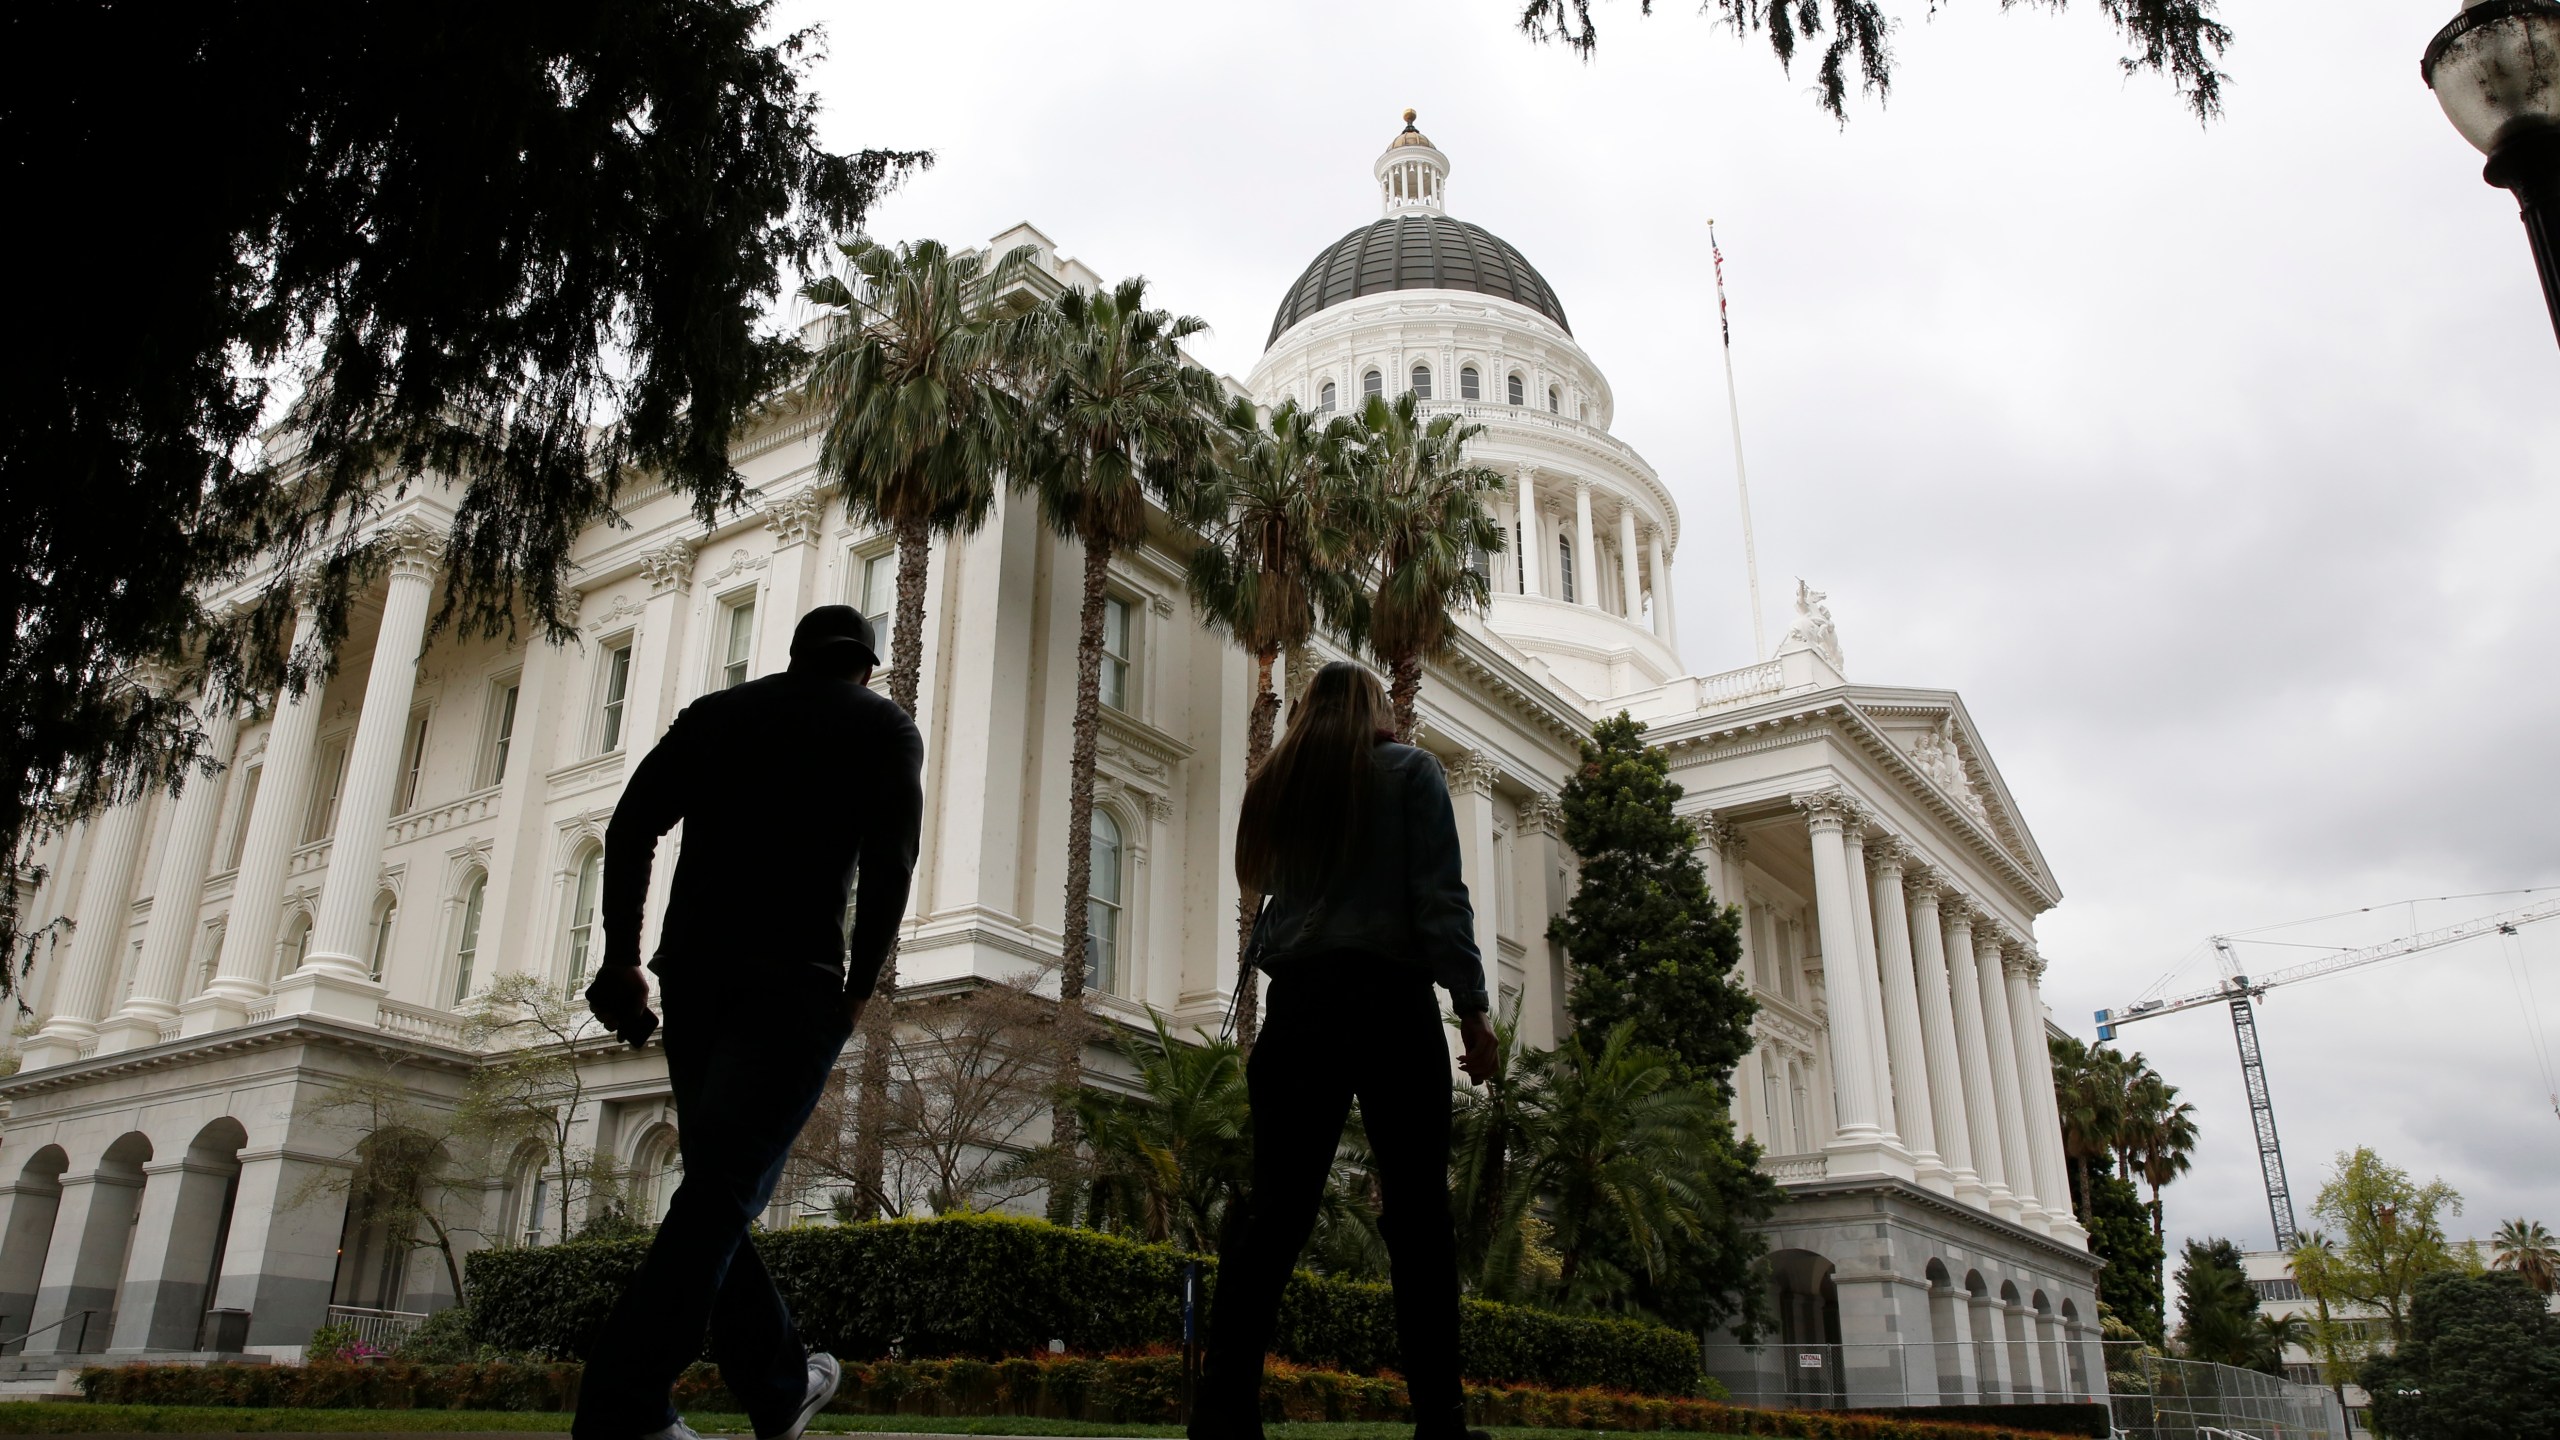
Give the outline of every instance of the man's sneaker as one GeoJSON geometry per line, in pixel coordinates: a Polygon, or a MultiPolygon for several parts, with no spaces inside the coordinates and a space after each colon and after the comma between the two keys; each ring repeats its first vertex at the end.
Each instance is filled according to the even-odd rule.
{"type": "Polygon", "coordinates": [[[675,1422],[664,1428],[644,1434],[640,1440],[704,1440],[701,1436],[687,1425],[682,1419],[678,1418],[675,1422]]]}
{"type": "Polygon", "coordinates": [[[840,1365],[832,1355],[825,1352],[815,1352],[809,1356],[807,1364],[807,1393],[794,1421],[784,1430],[775,1435],[759,1437],[759,1440],[800,1440],[812,1419],[830,1403],[838,1391],[842,1377],[840,1365]]]}

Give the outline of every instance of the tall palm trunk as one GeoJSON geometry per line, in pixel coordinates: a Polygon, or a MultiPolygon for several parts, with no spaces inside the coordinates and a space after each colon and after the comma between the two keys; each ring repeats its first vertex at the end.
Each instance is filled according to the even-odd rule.
{"type": "MultiPolygon", "coordinates": [[[[1257,652],[1257,692],[1249,717],[1244,773],[1248,783],[1271,749],[1281,702],[1273,684],[1273,671],[1280,652],[1276,645],[1266,645],[1257,652]]],[[[1239,985],[1235,1030],[1239,1050],[1250,1052],[1258,1027],[1258,986],[1245,980],[1243,974],[1256,915],[1262,898],[1259,891],[1248,885],[1240,889],[1238,912],[1238,947],[1239,985]]]]}
{"type": "Polygon", "coordinates": [[[1418,727],[1418,697],[1422,681],[1423,664],[1419,655],[1403,655],[1392,659],[1390,666],[1390,692],[1396,728],[1395,738],[1402,743],[1412,744],[1418,727]]]}
{"type": "MultiPolygon", "coordinates": [[[[1060,1023],[1080,1026],[1086,988],[1089,944],[1087,919],[1091,877],[1091,830],[1100,703],[1099,694],[1108,567],[1113,548],[1108,538],[1089,538],[1086,547],[1079,621],[1068,824],[1068,844],[1060,990],[1060,1023]]],[[[1072,1158],[1077,1142],[1076,1116],[1071,1101],[1082,1079],[1080,1040],[1067,1044],[1058,1098],[1053,1108],[1053,1141],[1062,1157],[1072,1158]]]]}
{"type": "MultiPolygon", "coordinates": [[[[888,1111],[889,1053],[892,1046],[899,942],[893,937],[862,1019],[856,1109],[854,1166],[858,1203],[866,1214],[887,1214],[892,1208],[884,1183],[885,1155],[884,1130],[888,1111]]],[[[917,713],[931,532],[922,520],[902,522],[896,529],[898,576],[888,686],[890,698],[912,718],[917,713]]]]}

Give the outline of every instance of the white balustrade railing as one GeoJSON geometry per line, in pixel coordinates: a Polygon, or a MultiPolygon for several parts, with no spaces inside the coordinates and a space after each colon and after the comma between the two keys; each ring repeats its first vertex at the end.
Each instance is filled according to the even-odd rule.
{"type": "Polygon", "coordinates": [[[1821,1180],[1827,1176],[1828,1155],[1824,1151],[1784,1155],[1763,1156],[1758,1167],[1764,1175],[1778,1182],[1821,1180]]]}
{"type": "Polygon", "coordinates": [[[386,999],[378,1003],[377,1020],[378,1027],[388,1033],[458,1048],[463,1045],[463,1022],[459,1017],[443,1011],[386,999]]]}

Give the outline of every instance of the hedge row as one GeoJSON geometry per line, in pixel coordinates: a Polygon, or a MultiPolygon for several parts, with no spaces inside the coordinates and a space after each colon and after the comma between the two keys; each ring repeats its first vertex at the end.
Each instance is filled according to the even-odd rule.
{"type": "MultiPolygon", "coordinates": [[[[360,1365],[258,1366],[134,1366],[83,1370],[79,1384],[92,1403],[306,1408],[564,1410],[573,1407],[581,1366],[566,1363],[427,1366],[385,1362],[360,1365]]],[[[848,1364],[834,1412],[928,1416],[1023,1416],[1105,1423],[1177,1423],[1180,1417],[1178,1355],[1110,1357],[1027,1356],[992,1362],[957,1359],[848,1364]]],[[[1811,1440],[2043,1440],[2051,1433],[2001,1425],[1947,1424],[1912,1417],[1758,1410],[1699,1399],[1634,1396],[1596,1389],[1552,1390],[1468,1386],[1468,1408],[1472,1424],[1592,1430],[1679,1430],[1811,1440]]],[[[1408,1404],[1401,1381],[1274,1364],[1264,1385],[1264,1416],[1271,1421],[1405,1422],[1408,1404]]],[[[679,1409],[736,1409],[711,1366],[689,1369],[676,1394],[679,1409]]]]}
{"type": "MultiPolygon", "coordinates": [[[[1189,1257],[1176,1250],[1020,1218],[979,1215],[800,1228],[753,1237],[808,1342],[846,1359],[970,1357],[985,1360],[1046,1351],[1054,1341],[1086,1354],[1175,1346],[1181,1338],[1179,1279],[1189,1257]]],[[[1651,1395],[1696,1394],[1699,1355],[1693,1338],[1662,1326],[1468,1300],[1461,1313],[1461,1366],[1470,1380],[1568,1389],[1594,1387],[1651,1395]]],[[[480,1251],[468,1258],[473,1340],[503,1351],[557,1359],[580,1359],[648,1245],[636,1240],[480,1251]]],[[[1398,1366],[1391,1290],[1386,1286],[1327,1280],[1301,1273],[1286,1292],[1273,1351],[1300,1365],[1372,1374],[1398,1366]]],[[[1215,1260],[1201,1258],[1204,1282],[1215,1280],[1215,1260]]]]}

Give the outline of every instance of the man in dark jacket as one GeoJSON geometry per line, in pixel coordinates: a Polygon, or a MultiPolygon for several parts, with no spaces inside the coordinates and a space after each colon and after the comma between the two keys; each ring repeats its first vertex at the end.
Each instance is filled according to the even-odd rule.
{"type": "Polygon", "coordinates": [[[921,822],[921,740],[910,718],[867,685],[877,658],[869,623],[840,604],[813,609],[795,628],[789,670],[698,699],[632,773],[607,830],[602,900],[605,955],[586,996],[596,1017],[637,1043],[651,1023],[640,965],[642,914],[657,840],[681,820],[686,827],[655,963],[667,1005],[665,1046],[685,1172],[646,1258],[589,1351],[573,1433],[580,1440],[694,1440],[670,1404],[671,1386],[711,1333],[713,1358],[764,1440],[795,1440],[834,1394],[840,1373],[832,1356],[808,1354],[746,1231],[769,1202],[793,1141],[810,1114],[875,982],[905,912],[921,822]],[[849,941],[843,922],[849,893],[855,902],[849,941]]]}

